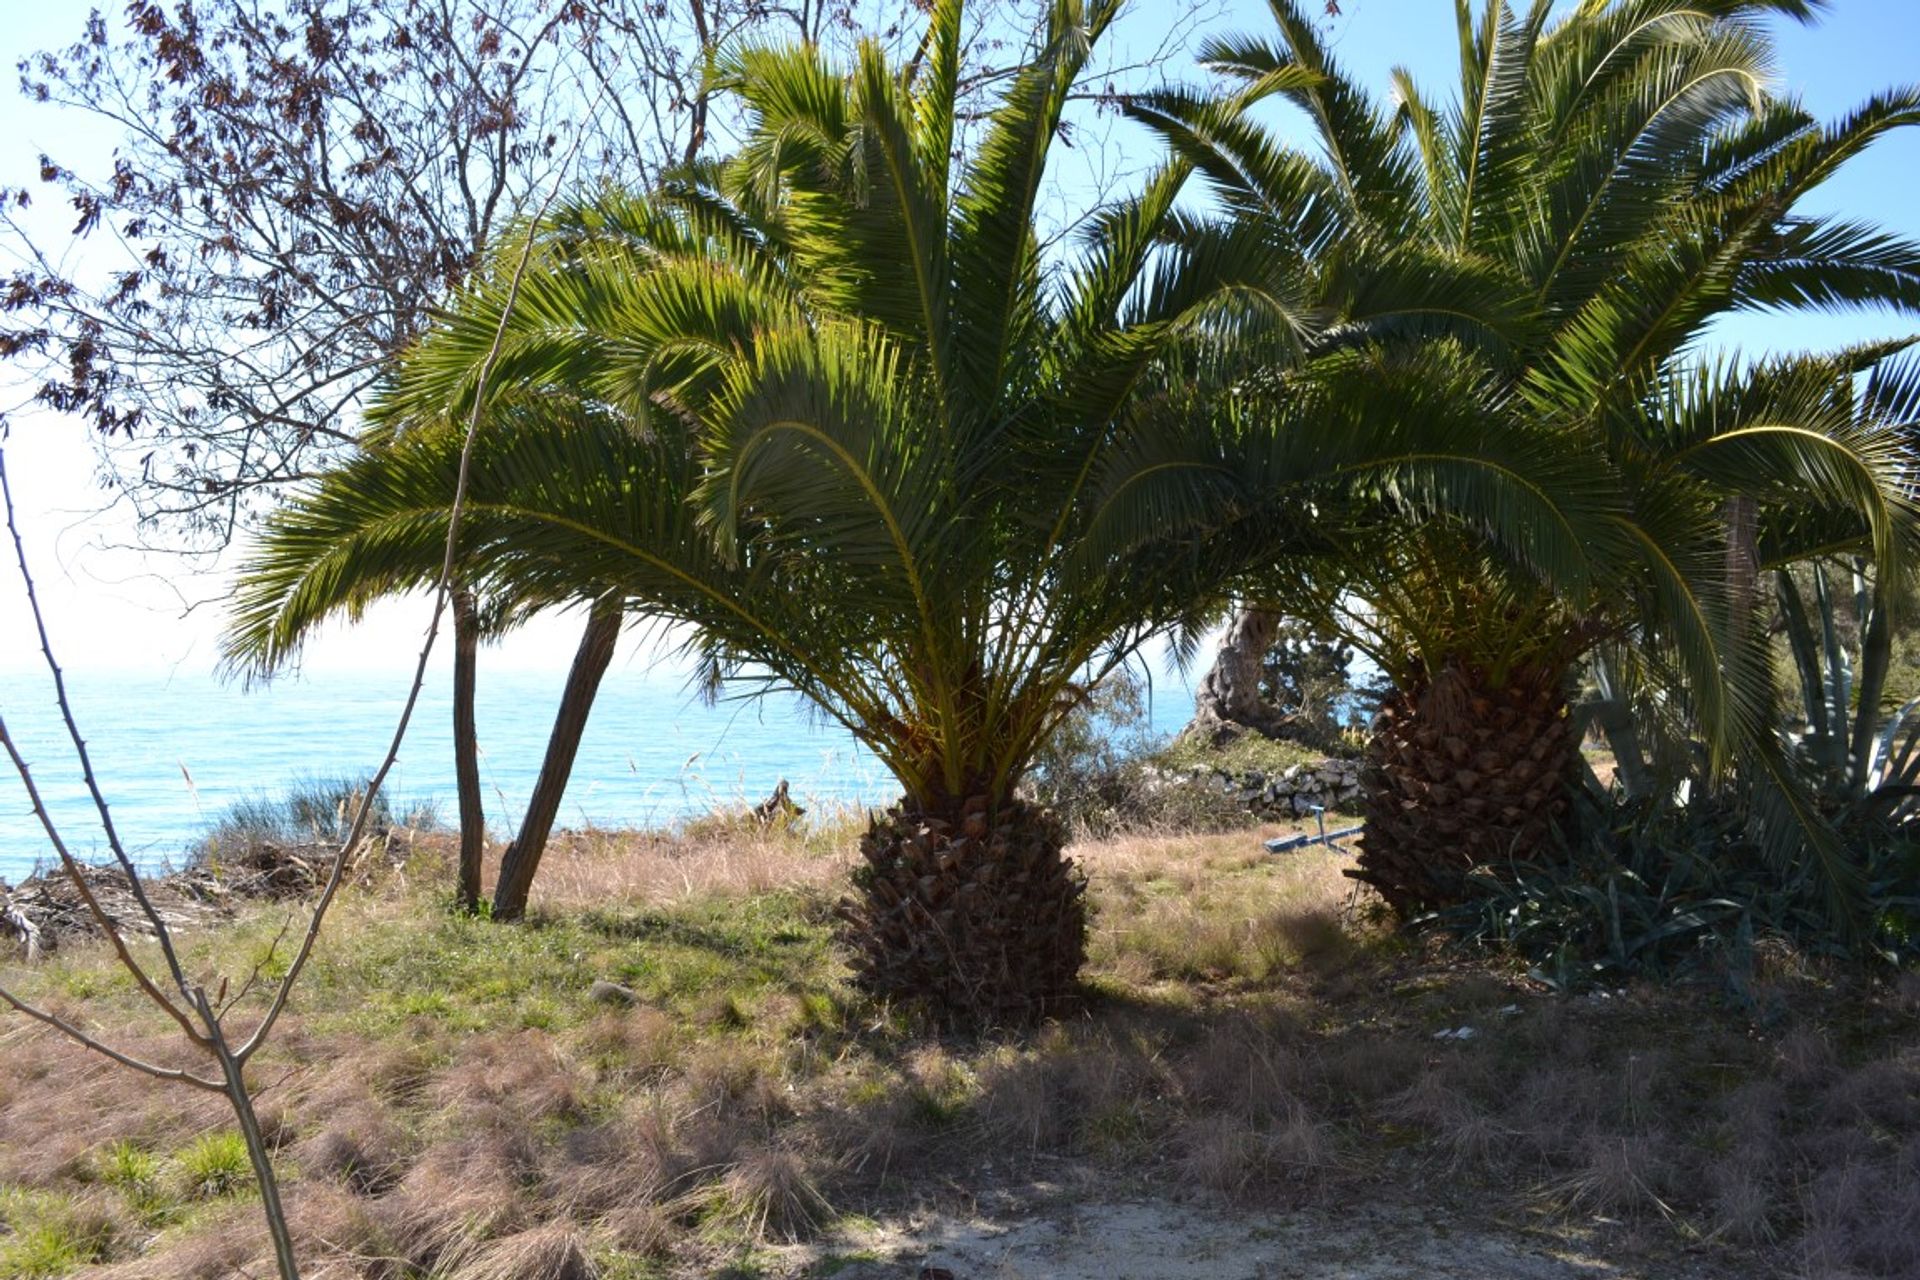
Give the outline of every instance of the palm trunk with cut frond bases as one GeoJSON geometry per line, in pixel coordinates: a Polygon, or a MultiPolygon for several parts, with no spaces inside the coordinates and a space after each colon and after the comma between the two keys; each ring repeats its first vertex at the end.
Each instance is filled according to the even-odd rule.
{"type": "Polygon", "coordinates": [[[918,1004],[949,1025],[983,1028],[1027,1024],[1073,1007],[1086,936],[1085,878],[1073,860],[1064,856],[1065,828],[1050,811],[1014,799],[995,806],[983,794],[933,812],[905,803],[875,818],[860,842],[864,861],[855,874],[856,893],[841,902],[842,936],[852,952],[858,984],[875,997],[918,1004]]]}
{"type": "Polygon", "coordinates": [[[1474,867],[1537,857],[1566,811],[1577,746],[1563,668],[1540,664],[1511,671],[1498,683],[1479,670],[1455,663],[1443,669],[1425,688],[1390,696],[1375,718],[1363,779],[1363,805],[1366,827],[1355,877],[1374,887],[1402,916],[1462,901],[1466,873],[1474,867]]]}

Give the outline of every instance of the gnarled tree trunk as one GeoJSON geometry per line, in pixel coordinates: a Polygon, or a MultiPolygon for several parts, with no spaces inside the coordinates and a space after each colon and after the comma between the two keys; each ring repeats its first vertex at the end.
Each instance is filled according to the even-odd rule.
{"type": "Polygon", "coordinates": [[[595,604],[569,672],[541,770],[516,837],[503,854],[501,873],[494,897],[493,918],[501,921],[518,920],[525,912],[529,893],[562,799],[597,690],[613,656],[623,615],[618,600],[595,604]]]}
{"type": "Polygon", "coordinates": [[[1281,615],[1269,610],[1243,606],[1233,613],[1219,647],[1216,660],[1196,690],[1194,716],[1181,734],[1219,747],[1249,731],[1276,737],[1286,717],[1261,699],[1262,663],[1276,640],[1281,615]]]}
{"type": "Polygon", "coordinates": [[[982,794],[936,813],[904,804],[874,819],[860,844],[864,862],[855,872],[856,893],[839,904],[842,940],[852,949],[856,982],[875,997],[914,1003],[948,1026],[974,1030],[1027,1024],[1074,1007],[1086,940],[1085,879],[1074,861],[1064,856],[1065,828],[1050,811],[1013,799],[994,805],[982,794]]]}
{"type": "Polygon", "coordinates": [[[453,737],[460,829],[457,889],[457,907],[470,914],[478,912],[485,845],[485,824],[478,761],[477,728],[475,707],[479,629],[475,599],[469,590],[460,587],[452,597],[455,641],[453,696],[453,737]]]}

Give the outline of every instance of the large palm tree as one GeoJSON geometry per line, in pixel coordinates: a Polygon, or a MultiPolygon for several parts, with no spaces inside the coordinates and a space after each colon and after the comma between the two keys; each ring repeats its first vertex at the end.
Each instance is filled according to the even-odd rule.
{"type": "MultiPolygon", "coordinates": [[[[1292,266],[1269,255],[1262,234],[1170,249],[1184,164],[1161,173],[1138,199],[1101,213],[1070,262],[1044,263],[1035,212],[1050,145],[1081,66],[1117,5],[1061,0],[967,157],[953,154],[961,4],[941,0],[921,54],[903,71],[869,47],[846,73],[806,49],[745,49],[724,70],[750,126],[740,157],[642,200],[610,191],[538,226],[483,406],[460,557],[488,597],[529,603],[616,594],[630,613],[675,623],[712,688],[788,689],[849,728],[898,778],[901,802],[872,822],[844,921],[860,979],[876,995],[923,1000],[941,1017],[976,1024],[1031,1019],[1071,999],[1084,945],[1083,885],[1054,819],[1018,797],[1036,751],[1093,684],[1164,629],[1197,627],[1235,573],[1326,540],[1303,498],[1313,493],[1388,489],[1401,509],[1443,510],[1575,573],[1604,511],[1578,461],[1520,431],[1493,442],[1445,363],[1418,358],[1380,366],[1360,396],[1330,396],[1307,384],[1256,416],[1237,410],[1244,352],[1286,352],[1303,330],[1292,266]],[[1212,448],[1215,486],[1199,508],[1151,482],[1176,440],[1212,448]],[[1432,401],[1419,419],[1378,413],[1388,395],[1432,401]]],[[[271,521],[242,586],[229,650],[240,663],[274,665],[324,616],[433,575],[476,374],[502,325],[521,241],[506,245],[405,363],[382,413],[411,427],[339,469],[271,521]]]]}
{"type": "Polygon", "coordinates": [[[1600,608],[1559,597],[1539,575],[1514,575],[1471,531],[1443,521],[1378,533],[1323,577],[1320,606],[1348,623],[1398,682],[1373,735],[1360,873],[1404,912],[1452,900],[1468,866],[1537,852],[1562,809],[1576,745],[1567,707],[1576,663],[1591,647],[1626,637],[1661,650],[1721,763],[1744,741],[1750,767],[1773,770],[1765,665],[1740,652],[1753,593],[1728,577],[1729,548],[1763,528],[1827,527],[1900,573],[1898,526],[1909,524],[1903,453],[1889,422],[1851,415],[1850,375],[1885,351],[1756,368],[1698,369],[1691,354],[1716,316],[1739,309],[1796,310],[1881,305],[1920,309],[1920,246],[1854,221],[1795,212],[1803,197],[1882,134],[1920,120],[1920,92],[1886,92],[1830,127],[1768,90],[1775,70],[1765,19],[1812,17],[1817,0],[1587,0],[1573,7],[1488,0],[1478,20],[1459,2],[1460,87],[1451,102],[1436,103],[1402,70],[1384,103],[1343,74],[1295,0],[1269,0],[1279,37],[1215,40],[1204,59],[1239,85],[1230,100],[1167,91],[1135,104],[1134,113],[1207,174],[1236,228],[1264,227],[1277,254],[1299,264],[1328,311],[1318,346],[1451,342],[1479,369],[1499,413],[1603,455],[1631,502],[1635,534],[1600,608]],[[1285,145],[1246,109],[1264,84],[1303,112],[1318,148],[1311,155],[1285,145]],[[1341,607],[1351,589],[1369,605],[1358,615],[1341,607]]]}

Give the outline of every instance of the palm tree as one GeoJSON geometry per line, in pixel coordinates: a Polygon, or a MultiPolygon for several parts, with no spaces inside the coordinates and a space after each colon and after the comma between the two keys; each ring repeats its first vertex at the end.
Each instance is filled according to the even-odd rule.
{"type": "Polygon", "coordinates": [[[1625,637],[1662,650],[1723,765],[1738,741],[1758,750],[1747,765],[1775,772],[1764,663],[1738,654],[1753,593],[1727,578],[1729,530],[1791,526],[1815,508],[1895,575],[1907,507],[1903,456],[1888,422],[1852,419],[1847,379],[1884,350],[1763,368],[1699,370],[1690,354],[1714,318],[1731,311],[1920,306],[1920,246],[1855,221],[1795,213],[1805,195],[1885,132],[1920,121],[1920,92],[1883,93],[1831,127],[1767,91],[1774,65],[1763,18],[1814,16],[1816,0],[1588,0],[1557,16],[1551,0],[1488,0],[1478,22],[1459,4],[1460,91],[1452,103],[1435,104],[1404,70],[1394,73],[1392,101],[1379,103],[1341,71],[1294,0],[1270,0],[1279,40],[1218,39],[1203,58],[1241,86],[1227,101],[1169,90],[1131,108],[1208,177],[1239,232],[1263,227],[1278,255],[1300,265],[1328,311],[1315,348],[1449,341],[1486,374],[1490,411],[1599,453],[1631,502],[1634,537],[1600,609],[1556,596],[1549,580],[1511,573],[1470,531],[1442,520],[1375,536],[1329,567],[1318,598],[1398,682],[1373,735],[1360,874],[1406,913],[1456,898],[1464,868],[1538,850],[1561,811],[1577,748],[1567,702],[1582,654],[1625,637]],[[1263,84],[1303,111],[1319,145],[1312,156],[1283,145],[1246,110],[1263,84]],[[1342,607],[1346,588],[1366,599],[1364,617],[1342,607]]]}
{"type": "MultiPolygon", "coordinates": [[[[1073,261],[1049,269],[1034,218],[1048,151],[1076,75],[1117,5],[1062,0],[966,158],[953,157],[960,3],[942,0],[914,65],[898,71],[870,46],[845,74],[808,49],[746,49],[724,69],[750,123],[741,156],[643,199],[608,191],[539,226],[481,416],[460,556],[488,597],[528,603],[617,596],[628,613],[677,625],[709,689],[790,690],[851,730],[895,775],[903,797],[866,832],[856,892],[840,908],[857,975],[875,995],[922,1001],[945,1020],[978,1024],[1029,1020],[1071,1001],[1084,947],[1084,887],[1056,820],[1018,795],[1033,755],[1086,692],[1158,632],[1199,627],[1235,574],[1326,537],[1304,502],[1311,493],[1390,487],[1402,508],[1447,511],[1574,570],[1601,509],[1580,463],[1518,431],[1492,444],[1443,363],[1421,357],[1378,368],[1366,394],[1335,398],[1305,386],[1257,420],[1236,408],[1242,352],[1287,349],[1302,326],[1294,282],[1257,236],[1168,250],[1184,165],[1171,166],[1138,199],[1100,213],[1073,261]],[[1200,438],[1216,456],[1199,506],[1154,481],[1162,461],[1200,438]],[[1387,395],[1432,404],[1417,420],[1379,413],[1387,395]]],[[[460,451],[454,431],[506,308],[510,242],[405,362],[382,412],[412,427],[339,469],[273,519],[243,581],[228,652],[243,665],[280,663],[320,619],[375,594],[431,579],[460,451]]]]}

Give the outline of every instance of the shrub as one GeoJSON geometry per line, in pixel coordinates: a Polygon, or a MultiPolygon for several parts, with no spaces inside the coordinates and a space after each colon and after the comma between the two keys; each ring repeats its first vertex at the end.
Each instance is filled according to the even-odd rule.
{"type": "MultiPolygon", "coordinates": [[[[368,779],[309,777],[295,779],[278,798],[259,794],[233,802],[193,850],[196,862],[242,859],[264,847],[335,846],[345,839],[368,785],[368,779]]],[[[424,830],[439,828],[438,810],[431,800],[402,804],[396,809],[384,790],[376,799],[369,829],[378,833],[398,826],[424,830]]]]}
{"type": "MultiPolygon", "coordinates": [[[[1077,838],[1105,838],[1124,831],[1214,831],[1247,824],[1251,819],[1234,799],[1212,788],[1164,779],[1158,773],[1167,753],[1181,748],[1164,744],[1151,732],[1144,687],[1137,677],[1123,670],[1094,686],[1037,757],[1028,785],[1032,797],[1058,814],[1077,838]]],[[[1276,743],[1275,748],[1300,755],[1298,748],[1276,743]]]]}
{"type": "Polygon", "coordinates": [[[1364,741],[1366,727],[1391,684],[1372,667],[1355,679],[1356,651],[1352,644],[1337,634],[1296,618],[1281,618],[1273,645],[1262,660],[1261,699],[1286,719],[1283,732],[1290,739],[1324,753],[1344,753],[1364,741]]]}

